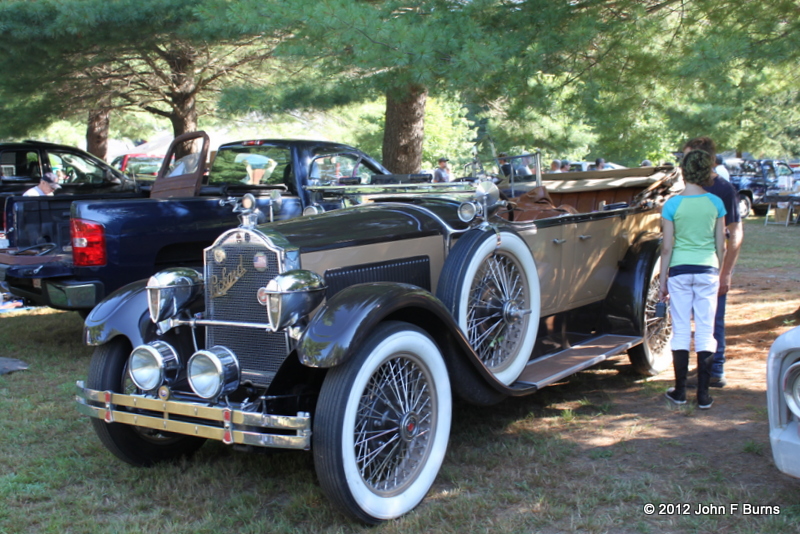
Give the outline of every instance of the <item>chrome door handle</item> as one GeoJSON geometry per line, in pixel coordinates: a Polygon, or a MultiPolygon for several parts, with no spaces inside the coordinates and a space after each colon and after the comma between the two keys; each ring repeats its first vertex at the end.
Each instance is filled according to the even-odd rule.
{"type": "Polygon", "coordinates": [[[581,240],[586,240],[591,238],[593,236],[591,235],[580,235],[579,238],[581,240]]]}
{"type": "Polygon", "coordinates": [[[559,239],[557,238],[552,240],[552,242],[555,244],[562,244],[566,242],[566,239],[559,239]]]}

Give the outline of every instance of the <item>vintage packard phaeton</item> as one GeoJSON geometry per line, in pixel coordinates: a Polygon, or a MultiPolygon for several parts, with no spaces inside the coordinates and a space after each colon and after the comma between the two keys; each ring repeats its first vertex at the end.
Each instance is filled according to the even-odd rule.
{"type": "Polygon", "coordinates": [[[626,352],[635,371],[656,374],[668,363],[669,319],[654,316],[660,260],[660,208],[679,176],[669,167],[544,175],[515,183],[405,184],[339,185],[309,188],[319,198],[341,197],[343,209],[324,212],[311,206],[303,218],[258,225],[247,196],[241,201],[242,225],[225,232],[205,252],[204,271],[174,267],[119,290],[96,308],[86,321],[85,342],[97,346],[86,382],[78,382],[77,405],[89,417],[103,444],[120,459],[135,465],[148,465],[195,452],[207,438],[249,450],[268,447],[312,450],[321,488],[340,510],[360,521],[373,523],[402,516],[420,503],[436,478],[448,445],[453,393],[471,403],[490,405],[510,396],[526,395],[612,356],[626,352]]]}

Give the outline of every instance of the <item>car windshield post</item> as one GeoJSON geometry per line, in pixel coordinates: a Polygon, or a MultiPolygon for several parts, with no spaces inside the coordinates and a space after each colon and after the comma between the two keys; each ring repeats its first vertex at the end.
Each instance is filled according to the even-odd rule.
{"type": "MultiPolygon", "coordinates": [[[[537,187],[541,185],[541,180],[540,150],[533,153],[527,153],[517,156],[509,156],[499,157],[495,159],[500,170],[500,174],[503,174],[502,167],[499,162],[502,158],[509,166],[510,172],[509,176],[510,186],[512,196],[516,195],[514,187],[518,167],[527,167],[528,163],[532,158],[534,163],[535,169],[533,174],[536,178],[537,187]]],[[[532,176],[528,174],[519,176],[532,176]]]]}

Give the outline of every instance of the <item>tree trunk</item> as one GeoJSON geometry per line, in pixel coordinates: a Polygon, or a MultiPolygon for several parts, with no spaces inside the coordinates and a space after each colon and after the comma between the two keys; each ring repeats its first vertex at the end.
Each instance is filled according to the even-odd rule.
{"type": "MultiPolygon", "coordinates": [[[[173,128],[174,137],[197,130],[197,115],[195,93],[186,94],[179,93],[172,96],[173,112],[170,117],[173,128]]],[[[176,158],[179,159],[200,149],[194,146],[195,141],[187,141],[184,145],[176,150],[176,158]]]]}
{"type": "MultiPolygon", "coordinates": [[[[198,88],[195,76],[195,69],[197,53],[193,47],[188,45],[176,45],[165,54],[165,59],[170,68],[172,82],[169,94],[172,111],[170,115],[174,136],[177,137],[185,133],[197,131],[197,115],[196,100],[198,88]]],[[[195,141],[190,141],[177,149],[176,154],[177,160],[200,149],[193,146],[195,141]]]]}
{"type": "Polygon", "coordinates": [[[105,160],[107,154],[110,119],[110,108],[102,106],[89,111],[86,136],[87,146],[87,151],[101,159],[105,160]]]}
{"type": "Polygon", "coordinates": [[[417,85],[410,85],[402,91],[388,91],[386,97],[385,127],[383,145],[383,165],[393,173],[406,174],[419,172],[422,161],[422,151],[424,132],[424,115],[427,96],[427,88],[417,85]]]}

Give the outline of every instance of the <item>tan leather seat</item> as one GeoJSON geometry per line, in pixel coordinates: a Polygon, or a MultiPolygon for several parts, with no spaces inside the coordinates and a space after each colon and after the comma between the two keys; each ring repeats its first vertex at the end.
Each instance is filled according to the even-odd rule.
{"type": "Polygon", "coordinates": [[[548,192],[544,186],[540,186],[532,189],[521,196],[510,199],[516,206],[514,210],[514,221],[522,222],[560,216],[569,213],[575,213],[574,209],[568,206],[565,208],[555,206],[548,192]]]}

